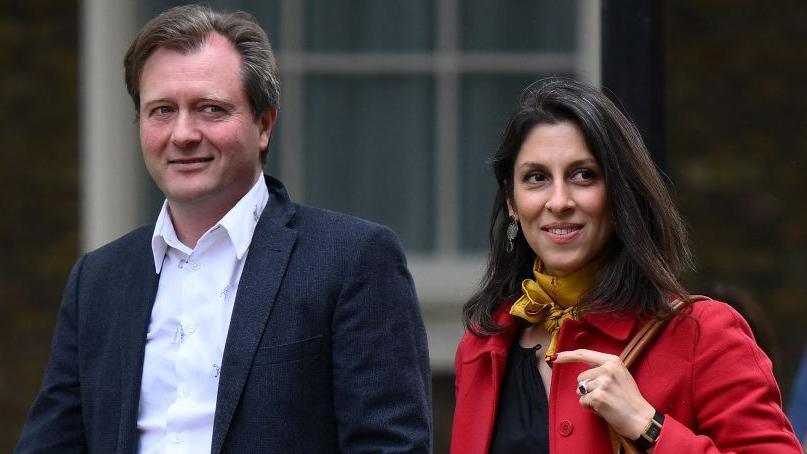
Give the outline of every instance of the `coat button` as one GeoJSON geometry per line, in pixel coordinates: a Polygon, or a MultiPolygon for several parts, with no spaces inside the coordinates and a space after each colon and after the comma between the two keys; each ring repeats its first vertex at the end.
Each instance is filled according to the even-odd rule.
{"type": "Polygon", "coordinates": [[[572,433],[573,429],[573,425],[570,421],[566,420],[564,420],[560,422],[559,427],[559,432],[561,436],[566,437],[567,437],[572,433]]]}
{"type": "Polygon", "coordinates": [[[580,347],[584,347],[590,344],[591,342],[591,335],[587,332],[584,331],[577,334],[576,334],[575,338],[575,342],[576,346],[580,347]]]}

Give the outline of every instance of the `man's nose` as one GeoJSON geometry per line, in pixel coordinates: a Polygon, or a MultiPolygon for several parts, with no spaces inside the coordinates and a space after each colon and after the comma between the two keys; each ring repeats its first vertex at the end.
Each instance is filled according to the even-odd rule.
{"type": "Polygon", "coordinates": [[[172,132],[171,140],[178,148],[183,148],[201,141],[202,135],[197,123],[192,115],[185,111],[180,111],[176,118],[172,132]]]}

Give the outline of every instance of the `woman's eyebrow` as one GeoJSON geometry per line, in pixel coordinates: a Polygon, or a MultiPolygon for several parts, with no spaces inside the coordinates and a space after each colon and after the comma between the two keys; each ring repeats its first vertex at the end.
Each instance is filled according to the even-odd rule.
{"type": "MultiPolygon", "coordinates": [[[[566,167],[573,167],[583,165],[588,165],[592,164],[599,165],[596,159],[592,157],[575,160],[569,163],[566,167]]],[[[548,167],[545,164],[535,161],[526,161],[520,164],[519,164],[518,168],[537,168],[544,169],[548,167]]]]}

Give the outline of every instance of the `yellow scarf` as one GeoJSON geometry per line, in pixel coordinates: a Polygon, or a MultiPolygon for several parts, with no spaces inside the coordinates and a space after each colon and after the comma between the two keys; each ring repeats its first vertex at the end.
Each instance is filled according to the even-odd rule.
{"type": "Polygon", "coordinates": [[[599,260],[594,260],[583,268],[576,272],[564,277],[556,277],[541,273],[541,262],[537,258],[532,269],[535,279],[525,279],[522,283],[523,294],[512,306],[510,314],[524,319],[533,324],[541,323],[543,327],[551,336],[550,344],[547,349],[545,355],[547,361],[555,354],[558,335],[562,323],[567,319],[578,319],[579,311],[576,306],[591,288],[600,266],[599,260]]]}

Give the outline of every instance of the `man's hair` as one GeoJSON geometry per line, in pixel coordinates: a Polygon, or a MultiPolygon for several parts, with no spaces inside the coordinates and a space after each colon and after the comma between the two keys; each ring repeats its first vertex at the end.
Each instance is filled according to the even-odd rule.
{"type": "Polygon", "coordinates": [[[185,54],[200,50],[211,33],[219,33],[231,43],[241,56],[242,83],[255,120],[268,110],[278,107],[280,94],[278,72],[275,59],[268,37],[252,15],[241,11],[229,13],[218,12],[202,5],[185,5],[169,9],[147,22],[134,39],[127,52],[124,60],[125,82],[138,114],[140,107],[140,79],[144,65],[153,52],[159,48],[166,48],[185,54]]]}

